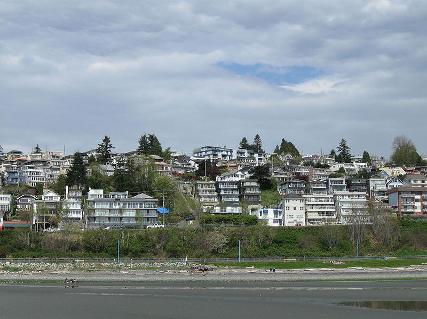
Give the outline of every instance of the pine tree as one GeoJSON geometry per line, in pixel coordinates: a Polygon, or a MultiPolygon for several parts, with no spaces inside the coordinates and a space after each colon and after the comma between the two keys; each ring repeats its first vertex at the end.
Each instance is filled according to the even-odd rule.
{"type": "Polygon", "coordinates": [[[371,163],[371,159],[370,154],[366,151],[363,152],[362,161],[364,163],[366,163],[370,165],[371,163]]]}
{"type": "Polygon", "coordinates": [[[250,146],[246,137],[243,137],[239,144],[239,147],[242,149],[248,149],[246,150],[250,149],[250,146]]]}
{"type": "Polygon", "coordinates": [[[105,136],[100,144],[98,144],[97,153],[99,154],[98,159],[99,162],[103,164],[105,164],[111,157],[111,150],[114,148],[111,143],[110,137],[106,136],[105,136]]]}
{"type": "Polygon", "coordinates": [[[161,144],[158,139],[154,134],[149,134],[148,138],[150,149],[150,155],[155,155],[162,156],[162,149],[161,144]]]}
{"type": "Polygon", "coordinates": [[[253,151],[257,153],[258,154],[264,153],[263,149],[262,148],[262,143],[261,138],[259,134],[255,134],[257,135],[254,137],[253,146],[252,144],[253,151]]]}
{"type": "Polygon", "coordinates": [[[148,154],[149,150],[149,145],[148,138],[146,134],[145,134],[141,136],[139,140],[139,146],[138,144],[137,152],[140,154],[148,154]]]}
{"type": "Polygon", "coordinates": [[[67,185],[72,186],[85,186],[87,178],[86,177],[86,167],[84,163],[82,154],[78,152],[76,152],[73,158],[73,162],[68,172],[67,171],[66,181],[67,185]]]}
{"type": "Polygon", "coordinates": [[[289,154],[293,156],[294,158],[299,157],[300,157],[300,153],[292,142],[289,142],[284,139],[282,139],[279,150],[279,153],[284,155],[289,154]]]}
{"type": "Polygon", "coordinates": [[[274,150],[274,153],[279,154],[280,153],[280,149],[278,145],[277,144],[274,150]]]}
{"type": "Polygon", "coordinates": [[[338,153],[337,158],[337,162],[344,163],[350,163],[352,159],[351,158],[350,148],[347,144],[346,140],[342,138],[338,147],[337,146],[338,153]]]}
{"type": "Polygon", "coordinates": [[[42,153],[42,151],[39,145],[40,144],[37,144],[34,150],[34,153],[38,154],[42,153]]]}

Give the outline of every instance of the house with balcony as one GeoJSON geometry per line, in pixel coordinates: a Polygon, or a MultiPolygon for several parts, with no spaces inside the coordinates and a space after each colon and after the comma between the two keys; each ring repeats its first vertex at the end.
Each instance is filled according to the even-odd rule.
{"type": "Polygon", "coordinates": [[[212,210],[219,203],[219,199],[216,186],[216,183],[212,181],[197,181],[195,187],[195,193],[202,207],[202,210],[206,212],[207,211],[212,210]]]}
{"type": "Polygon", "coordinates": [[[311,194],[307,195],[303,195],[305,203],[306,217],[306,225],[315,225],[336,224],[337,218],[335,204],[333,195],[327,194],[311,194]]]}
{"type": "Polygon", "coordinates": [[[306,189],[306,182],[303,180],[293,179],[282,183],[278,185],[278,190],[279,194],[283,196],[291,194],[300,195],[304,194],[306,189]]]}
{"type": "Polygon", "coordinates": [[[280,208],[262,208],[258,210],[250,213],[252,214],[250,215],[256,215],[258,218],[258,220],[262,221],[268,226],[274,227],[278,227],[283,226],[283,210],[280,208]]]}
{"type": "Polygon", "coordinates": [[[10,194],[1,194],[0,192],[0,230],[4,229],[3,228],[3,224],[4,214],[5,214],[9,213],[11,209],[12,197],[10,194]]]}
{"type": "Polygon", "coordinates": [[[417,217],[427,218],[427,187],[423,187],[413,186],[404,185],[396,188],[391,189],[387,191],[388,196],[389,204],[396,212],[402,216],[417,217]]]}
{"type": "Polygon", "coordinates": [[[59,221],[60,217],[61,209],[61,200],[60,196],[54,192],[46,189],[40,199],[36,200],[34,212],[33,217],[33,224],[35,224],[37,229],[45,229],[53,226],[55,220],[59,221]]]}
{"type": "Polygon", "coordinates": [[[351,192],[363,192],[368,193],[368,182],[366,179],[353,177],[346,180],[347,184],[347,189],[351,192]]]}
{"type": "Polygon", "coordinates": [[[328,189],[327,182],[326,180],[311,180],[308,185],[308,193],[314,195],[325,195],[328,193],[328,189]]]}
{"type": "Polygon", "coordinates": [[[261,195],[260,186],[257,180],[255,179],[245,179],[240,181],[240,194],[241,200],[245,202],[249,205],[257,205],[260,203],[261,199],[261,195]]]}
{"type": "Polygon", "coordinates": [[[421,174],[409,174],[404,177],[403,182],[405,184],[416,187],[427,187],[427,178],[425,175],[421,174]]]}
{"type": "Polygon", "coordinates": [[[239,206],[240,202],[240,196],[239,187],[240,181],[229,180],[227,181],[217,181],[217,191],[219,195],[220,199],[221,202],[226,206],[239,206]]]}
{"type": "Polygon", "coordinates": [[[333,194],[338,191],[338,192],[343,191],[347,191],[346,180],[343,176],[342,178],[329,178],[328,181],[328,192],[329,194],[333,194]]]}
{"type": "Polygon", "coordinates": [[[158,200],[145,194],[141,194],[131,197],[130,197],[124,193],[107,193],[104,197],[99,197],[99,189],[96,196],[94,193],[87,201],[87,224],[89,228],[105,228],[109,227],[126,228],[143,228],[157,223],[158,218],[158,214],[157,210],[158,206],[158,200]]]}
{"type": "Polygon", "coordinates": [[[388,190],[386,179],[382,178],[370,178],[368,181],[369,197],[377,200],[380,201],[386,202],[388,197],[387,196],[387,188],[388,190]]]}
{"type": "Polygon", "coordinates": [[[335,205],[338,222],[342,224],[351,224],[355,222],[360,222],[360,219],[363,218],[365,222],[369,223],[369,218],[367,208],[367,196],[365,192],[336,191],[334,194],[335,205]]]}
{"type": "Polygon", "coordinates": [[[233,157],[233,149],[225,148],[227,147],[211,146],[204,146],[194,152],[192,157],[196,160],[201,160],[218,161],[223,160],[227,161],[232,159],[233,157]]]}

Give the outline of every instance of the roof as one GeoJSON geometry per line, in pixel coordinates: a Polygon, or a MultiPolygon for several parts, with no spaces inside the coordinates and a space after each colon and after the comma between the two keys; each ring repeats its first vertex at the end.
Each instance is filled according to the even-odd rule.
{"type": "Polygon", "coordinates": [[[421,174],[407,174],[404,178],[405,180],[409,179],[414,180],[426,180],[427,178],[425,175],[421,174]]]}
{"type": "Polygon", "coordinates": [[[131,198],[149,199],[153,200],[156,199],[146,194],[142,193],[141,193],[137,195],[131,198]]]}
{"type": "Polygon", "coordinates": [[[393,188],[387,191],[387,194],[390,194],[398,192],[427,192],[427,187],[413,186],[403,185],[405,186],[401,186],[393,188]]]}

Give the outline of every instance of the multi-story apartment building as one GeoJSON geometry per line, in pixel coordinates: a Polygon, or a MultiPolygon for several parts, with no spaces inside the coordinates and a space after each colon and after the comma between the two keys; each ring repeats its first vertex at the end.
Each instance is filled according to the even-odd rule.
{"type": "Polygon", "coordinates": [[[389,201],[389,205],[394,209],[401,215],[409,216],[414,217],[427,217],[427,187],[409,186],[400,186],[400,187],[391,189],[387,192],[389,201]]]}
{"type": "Polygon", "coordinates": [[[261,197],[260,185],[256,179],[246,179],[241,181],[240,182],[240,190],[241,198],[242,200],[250,205],[255,205],[260,203],[261,197]]]}
{"type": "Polygon", "coordinates": [[[61,209],[61,199],[59,195],[50,190],[46,190],[39,201],[37,199],[33,216],[33,224],[36,224],[36,227],[45,229],[51,227],[55,218],[59,221],[61,209]]]}
{"type": "Polygon", "coordinates": [[[220,199],[225,205],[234,206],[240,205],[239,204],[239,195],[240,197],[239,186],[240,182],[238,181],[233,181],[229,180],[231,181],[218,181],[217,184],[217,188],[220,199]]]}
{"type": "Polygon", "coordinates": [[[306,217],[305,202],[304,198],[300,195],[294,194],[285,195],[282,201],[279,206],[283,211],[283,226],[306,226],[306,217]]]}
{"type": "Polygon", "coordinates": [[[360,215],[366,215],[366,222],[370,221],[369,220],[369,216],[367,216],[367,196],[365,192],[357,192],[341,191],[337,191],[334,195],[336,211],[338,222],[342,224],[349,224],[353,223],[356,217],[360,222],[360,215]]]}
{"type": "Polygon", "coordinates": [[[196,197],[198,198],[203,210],[206,211],[213,209],[219,202],[218,194],[217,193],[216,186],[215,182],[211,181],[198,181],[197,180],[195,189],[196,197]]]}
{"type": "Polygon", "coordinates": [[[421,174],[409,174],[404,177],[403,182],[411,186],[418,187],[427,187],[427,178],[425,175],[421,174]]]}
{"type": "Polygon", "coordinates": [[[283,196],[291,194],[300,195],[304,194],[305,193],[306,183],[305,181],[296,179],[295,179],[281,183],[278,187],[278,190],[279,194],[283,196]]]}
{"type": "Polygon", "coordinates": [[[158,218],[158,214],[157,210],[158,206],[156,199],[145,194],[140,194],[133,197],[129,197],[124,193],[111,193],[107,194],[101,198],[99,195],[102,191],[92,190],[93,192],[92,196],[87,201],[87,222],[89,228],[104,228],[108,227],[139,228],[148,226],[157,223],[158,218]]]}
{"type": "Polygon", "coordinates": [[[371,198],[382,201],[387,201],[387,186],[386,179],[384,178],[370,178],[368,182],[369,196],[371,198]]]}
{"type": "Polygon", "coordinates": [[[311,180],[308,185],[308,192],[309,194],[313,194],[324,195],[328,193],[328,189],[327,182],[326,180],[311,180]]]}
{"type": "Polygon", "coordinates": [[[335,224],[337,220],[335,204],[334,200],[333,195],[325,194],[313,194],[309,195],[302,195],[305,201],[306,217],[306,221],[307,225],[316,225],[331,224],[335,224]]]}
{"type": "Polygon", "coordinates": [[[347,190],[346,185],[346,181],[344,177],[340,178],[329,178],[328,181],[328,192],[329,194],[333,194],[338,191],[345,191],[347,190]]]}
{"type": "Polygon", "coordinates": [[[81,221],[83,220],[83,216],[82,203],[80,199],[76,198],[67,198],[62,201],[62,203],[61,220],[65,222],[76,222],[81,221]]]}
{"type": "Polygon", "coordinates": [[[349,191],[354,192],[363,192],[367,193],[368,191],[368,183],[366,179],[360,178],[350,178],[346,180],[347,184],[347,187],[349,191]]]}
{"type": "Polygon", "coordinates": [[[193,158],[200,160],[208,160],[212,161],[225,160],[231,160],[233,157],[233,150],[228,148],[215,146],[205,146],[200,148],[200,149],[193,153],[193,158]]]}

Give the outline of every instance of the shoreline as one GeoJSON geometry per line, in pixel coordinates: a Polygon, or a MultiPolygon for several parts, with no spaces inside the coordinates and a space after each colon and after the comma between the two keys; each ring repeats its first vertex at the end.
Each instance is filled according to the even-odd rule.
{"type": "Polygon", "coordinates": [[[15,272],[0,271],[0,282],[17,281],[21,282],[44,281],[61,282],[66,278],[74,278],[81,282],[100,282],[104,283],[113,282],[152,283],[165,283],[170,282],[174,283],[185,282],[216,282],[221,283],[234,282],[284,282],[317,280],[322,281],[351,280],[403,280],[416,279],[423,280],[427,279],[427,266],[419,266],[415,267],[385,268],[375,268],[313,269],[276,270],[276,272],[271,272],[267,270],[258,269],[216,268],[211,271],[202,272],[185,269],[157,270],[99,270],[93,271],[69,270],[58,270],[28,271],[24,270],[15,272]]]}

